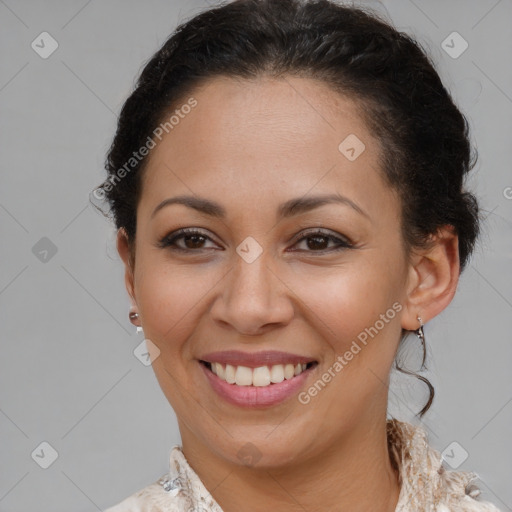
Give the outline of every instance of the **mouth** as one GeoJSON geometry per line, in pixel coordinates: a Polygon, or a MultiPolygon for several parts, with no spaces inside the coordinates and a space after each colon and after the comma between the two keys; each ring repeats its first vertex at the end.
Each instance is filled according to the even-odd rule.
{"type": "Polygon", "coordinates": [[[198,360],[202,365],[219,379],[229,384],[239,386],[265,387],[279,384],[286,380],[291,380],[319,364],[315,361],[310,361],[306,363],[299,363],[295,364],[291,363],[270,365],[264,365],[256,367],[252,367],[240,365],[223,364],[219,362],[211,362],[203,360],[198,360]]]}
{"type": "Polygon", "coordinates": [[[222,399],[233,405],[245,408],[266,408],[277,405],[291,398],[306,386],[307,381],[314,372],[318,365],[318,361],[302,356],[277,352],[263,352],[255,354],[250,354],[234,351],[229,351],[206,355],[197,361],[206,378],[207,384],[222,399]]]}

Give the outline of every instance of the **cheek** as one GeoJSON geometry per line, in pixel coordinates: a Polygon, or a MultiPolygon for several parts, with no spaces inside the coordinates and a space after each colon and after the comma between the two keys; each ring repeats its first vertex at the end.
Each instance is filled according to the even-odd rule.
{"type": "Polygon", "coordinates": [[[358,271],[352,270],[332,272],[330,276],[310,282],[305,281],[301,296],[307,297],[305,310],[309,310],[308,319],[313,335],[318,341],[316,345],[324,359],[318,378],[329,384],[320,392],[310,388],[306,392],[318,397],[312,399],[313,407],[335,426],[364,413],[371,403],[378,405],[383,398],[401,332],[400,317],[401,306],[399,279],[390,272],[379,271],[368,263],[358,271]]]}
{"type": "Polygon", "coordinates": [[[314,312],[316,317],[324,323],[324,328],[334,339],[334,343],[341,349],[348,340],[355,337],[366,328],[374,324],[400,297],[400,291],[399,280],[388,265],[381,268],[376,264],[368,261],[362,261],[356,265],[347,268],[331,269],[322,276],[312,273],[306,278],[301,278],[300,284],[296,281],[295,289],[306,305],[314,312]]]}
{"type": "Polygon", "coordinates": [[[153,339],[162,351],[175,352],[181,348],[181,344],[191,335],[198,323],[198,316],[204,314],[208,292],[212,290],[218,280],[214,278],[218,274],[210,269],[202,268],[198,265],[181,266],[155,260],[151,261],[147,260],[142,266],[140,284],[137,295],[145,330],[146,337],[153,339]]]}

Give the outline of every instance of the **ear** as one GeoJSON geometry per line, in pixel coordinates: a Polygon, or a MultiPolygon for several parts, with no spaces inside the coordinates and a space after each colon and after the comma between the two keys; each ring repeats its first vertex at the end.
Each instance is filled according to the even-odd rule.
{"type": "Polygon", "coordinates": [[[125,285],[132,302],[132,306],[136,306],[136,301],[134,289],[134,264],[128,241],[128,237],[124,228],[119,228],[117,235],[117,240],[116,244],[118,252],[125,265],[125,285]]]}
{"type": "Polygon", "coordinates": [[[459,277],[460,268],[458,248],[458,238],[451,226],[445,226],[439,230],[437,234],[433,235],[428,248],[421,250],[415,249],[411,259],[407,283],[407,296],[404,302],[404,312],[402,316],[402,328],[409,330],[416,330],[419,326],[418,315],[424,324],[445,309],[452,300],[457,288],[459,277]]]}

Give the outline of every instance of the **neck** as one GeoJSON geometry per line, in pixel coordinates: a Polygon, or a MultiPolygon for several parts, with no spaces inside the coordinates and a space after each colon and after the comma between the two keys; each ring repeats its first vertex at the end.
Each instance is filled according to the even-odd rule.
{"type": "Polygon", "coordinates": [[[184,454],[191,466],[224,512],[260,510],[279,510],[283,512],[335,510],[357,512],[371,510],[375,512],[395,512],[400,490],[398,476],[391,463],[387,446],[386,417],[368,427],[359,427],[354,429],[335,445],[330,445],[326,450],[303,462],[284,467],[265,469],[252,468],[230,463],[213,455],[202,447],[198,449],[197,440],[182,434],[184,454]]]}

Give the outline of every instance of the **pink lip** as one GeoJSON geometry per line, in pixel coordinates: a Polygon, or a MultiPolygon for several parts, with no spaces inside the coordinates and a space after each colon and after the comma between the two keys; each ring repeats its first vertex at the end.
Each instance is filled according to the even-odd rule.
{"type": "Polygon", "coordinates": [[[278,351],[263,351],[252,353],[243,352],[234,350],[235,351],[222,351],[210,353],[203,355],[198,359],[208,362],[217,362],[224,365],[229,364],[235,366],[244,366],[254,368],[268,365],[287,364],[306,364],[314,361],[314,358],[295,354],[278,351]]]}
{"type": "Polygon", "coordinates": [[[228,402],[235,405],[247,408],[261,408],[276,405],[297,393],[304,384],[310,373],[315,368],[310,368],[288,380],[285,380],[280,383],[260,387],[256,386],[239,386],[235,384],[230,384],[221,379],[210,370],[203,364],[199,363],[210,384],[215,392],[228,402]]]}

